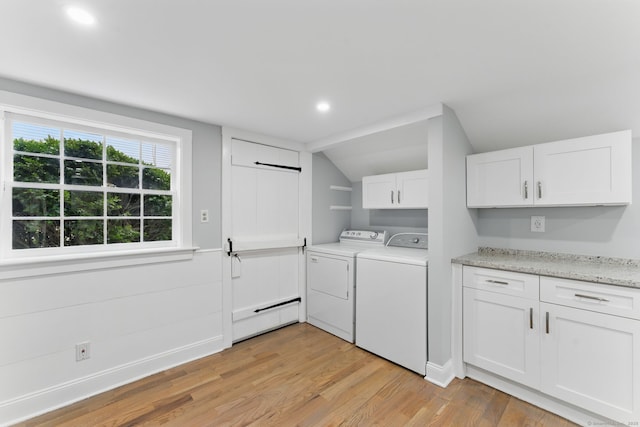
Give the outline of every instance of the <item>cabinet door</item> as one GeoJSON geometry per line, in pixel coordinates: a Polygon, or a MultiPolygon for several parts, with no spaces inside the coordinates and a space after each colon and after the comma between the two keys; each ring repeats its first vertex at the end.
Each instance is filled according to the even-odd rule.
{"type": "Polygon", "coordinates": [[[538,301],[464,287],[463,292],[463,357],[465,362],[487,370],[533,388],[539,387],[540,376],[539,347],[538,301]]]}
{"type": "Polygon", "coordinates": [[[530,206],[533,202],[533,147],[522,147],[513,149],[471,155],[467,156],[467,207],[505,207],[530,206]]]}
{"type": "Polygon", "coordinates": [[[379,175],[363,177],[362,186],[363,184],[363,209],[369,209],[392,208],[397,205],[396,182],[396,174],[382,174],[384,175],[379,175]]]}
{"type": "Polygon", "coordinates": [[[396,178],[397,190],[397,202],[396,207],[408,209],[409,208],[428,208],[428,170],[419,170],[414,171],[398,173],[396,178]]]}
{"type": "Polygon", "coordinates": [[[596,413],[626,424],[640,419],[640,347],[640,321],[552,304],[540,303],[542,329],[541,336],[541,358],[542,364],[541,391],[596,413]]]}
{"type": "Polygon", "coordinates": [[[607,204],[627,204],[631,202],[631,131],[622,131],[613,133],[542,144],[534,146],[535,205],[584,205],[607,204]]]}

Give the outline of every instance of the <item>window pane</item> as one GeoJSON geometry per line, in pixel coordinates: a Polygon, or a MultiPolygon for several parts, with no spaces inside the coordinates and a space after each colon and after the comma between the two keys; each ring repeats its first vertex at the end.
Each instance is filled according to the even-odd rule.
{"type": "Polygon", "coordinates": [[[107,202],[108,216],[140,216],[140,194],[115,193],[107,193],[107,202]]]}
{"type": "Polygon", "coordinates": [[[139,141],[125,139],[112,137],[107,137],[107,160],[118,162],[139,164],[140,150],[140,145],[139,141]]]}
{"type": "Polygon", "coordinates": [[[172,238],[172,221],[169,219],[150,219],[144,221],[144,241],[170,241],[172,238]]]}
{"type": "Polygon", "coordinates": [[[104,201],[102,192],[79,191],[64,191],[64,214],[67,216],[102,216],[104,210],[103,201],[104,201]]]}
{"type": "Polygon", "coordinates": [[[172,216],[172,196],[158,195],[144,195],[144,216],[172,216]]]}
{"type": "Polygon", "coordinates": [[[107,165],[107,177],[108,185],[113,187],[130,188],[139,188],[139,168],[133,166],[107,165]]]}
{"type": "Polygon", "coordinates": [[[14,180],[20,182],[60,183],[59,159],[41,157],[26,155],[14,155],[14,180]]]}
{"type": "Polygon", "coordinates": [[[12,122],[12,134],[14,141],[14,150],[18,151],[59,155],[59,143],[60,129],[21,122],[12,122]]]}
{"type": "Polygon", "coordinates": [[[59,216],[60,211],[59,198],[59,190],[52,190],[25,188],[13,188],[12,192],[13,206],[13,216],[59,216]]]}
{"type": "Polygon", "coordinates": [[[102,147],[103,136],[101,135],[64,129],[64,148],[65,156],[99,160],[101,160],[103,152],[102,147]]]}
{"type": "Polygon", "coordinates": [[[162,144],[150,143],[142,143],[142,160],[145,165],[155,166],[161,168],[171,168],[173,161],[173,151],[171,146],[162,144]]]}
{"type": "Polygon", "coordinates": [[[67,246],[102,244],[104,240],[103,226],[104,224],[102,220],[66,220],[64,228],[64,245],[67,246]]]}
{"type": "Polygon", "coordinates": [[[151,168],[144,168],[143,173],[143,188],[146,189],[167,190],[171,190],[171,180],[170,171],[166,170],[151,168]]]}
{"type": "Polygon", "coordinates": [[[103,169],[101,163],[75,160],[65,160],[64,164],[65,166],[65,184],[95,186],[101,186],[103,183],[103,169]]]}
{"type": "Polygon", "coordinates": [[[108,243],[123,243],[140,242],[140,219],[111,219],[107,221],[107,227],[108,243]]]}
{"type": "Polygon", "coordinates": [[[60,243],[60,222],[56,220],[17,220],[13,222],[13,249],[43,248],[52,247],[59,247],[60,243]]]}

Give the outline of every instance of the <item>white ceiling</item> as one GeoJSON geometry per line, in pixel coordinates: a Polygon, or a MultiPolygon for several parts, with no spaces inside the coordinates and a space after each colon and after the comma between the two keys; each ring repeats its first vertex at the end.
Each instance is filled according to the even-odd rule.
{"type": "Polygon", "coordinates": [[[455,110],[477,152],[629,128],[640,136],[640,0],[306,0],[0,0],[2,50],[0,76],[221,125],[227,125],[302,142],[312,142],[443,102],[455,110]],[[97,16],[97,25],[84,29],[67,21],[63,8],[70,3],[84,6],[97,16]],[[313,109],[319,99],[329,100],[334,108],[324,116],[313,109]]]}

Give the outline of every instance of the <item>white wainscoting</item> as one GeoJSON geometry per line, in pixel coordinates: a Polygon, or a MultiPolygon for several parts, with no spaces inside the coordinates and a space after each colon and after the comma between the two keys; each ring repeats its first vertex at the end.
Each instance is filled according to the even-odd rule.
{"type": "Polygon", "coordinates": [[[221,250],[202,250],[188,260],[12,279],[0,281],[0,426],[20,421],[157,372],[219,351],[223,350],[221,250]],[[75,362],[75,344],[90,341],[90,360],[75,362]]]}

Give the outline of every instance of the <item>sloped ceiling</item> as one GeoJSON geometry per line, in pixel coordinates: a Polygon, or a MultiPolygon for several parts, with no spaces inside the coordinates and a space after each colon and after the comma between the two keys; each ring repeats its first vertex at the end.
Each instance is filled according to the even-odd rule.
{"type": "Polygon", "coordinates": [[[428,168],[427,151],[428,147],[427,134],[428,128],[426,120],[348,140],[324,151],[326,155],[351,182],[361,181],[364,176],[428,168]]]}

